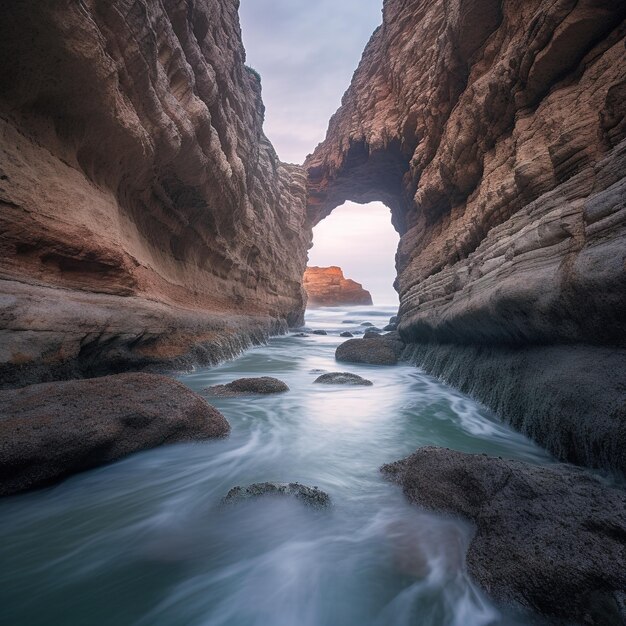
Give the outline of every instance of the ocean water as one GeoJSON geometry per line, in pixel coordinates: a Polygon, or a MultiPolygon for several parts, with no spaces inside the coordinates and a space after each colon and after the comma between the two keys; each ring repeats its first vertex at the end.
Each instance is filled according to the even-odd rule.
{"type": "Polygon", "coordinates": [[[329,336],[280,337],[216,368],[199,369],[178,378],[195,391],[240,377],[269,375],[282,379],[291,387],[288,393],[267,397],[210,399],[230,421],[233,433],[225,440],[174,445],[136,454],[120,462],[77,475],[54,487],[0,500],[0,625],[25,626],[514,626],[532,623],[529,618],[493,604],[468,578],[464,555],[472,536],[472,526],[462,520],[433,513],[407,503],[398,487],[383,479],[378,467],[408,455],[420,446],[433,445],[548,464],[550,457],[528,439],[500,423],[488,410],[409,365],[383,367],[335,363],[334,354],[341,330],[363,330],[362,321],[384,326],[395,310],[383,307],[309,310],[306,327],[328,330],[329,336]],[[294,501],[267,497],[224,508],[219,502],[232,486],[264,481],[299,482],[328,491],[333,505],[327,510],[314,510],[294,501]],[[312,384],[320,372],[349,371],[371,379],[373,387],[345,387],[312,384]]]}

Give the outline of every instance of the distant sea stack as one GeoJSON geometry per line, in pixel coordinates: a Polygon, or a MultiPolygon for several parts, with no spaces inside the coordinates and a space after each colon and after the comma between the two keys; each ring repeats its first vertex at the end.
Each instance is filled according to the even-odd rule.
{"type": "Polygon", "coordinates": [[[326,267],[315,267],[306,268],[303,284],[308,296],[308,305],[313,307],[320,306],[365,305],[373,305],[370,292],[364,289],[362,285],[350,279],[346,279],[341,268],[336,266],[326,267]]]}

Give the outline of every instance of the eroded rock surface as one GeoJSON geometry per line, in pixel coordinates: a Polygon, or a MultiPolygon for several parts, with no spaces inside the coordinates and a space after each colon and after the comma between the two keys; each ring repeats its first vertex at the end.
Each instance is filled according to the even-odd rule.
{"type": "Polygon", "coordinates": [[[305,299],[301,284],[311,232],[305,225],[306,177],[299,167],[281,163],[262,131],[264,110],[259,79],[245,67],[236,0],[166,0],[156,3],[92,0],[76,3],[28,0],[12,3],[0,23],[0,93],[0,276],[2,280],[0,376],[17,366],[36,379],[38,366],[68,364],[79,370],[94,355],[104,365],[122,351],[138,366],[145,352],[158,352],[161,359],[192,353],[195,345],[216,346],[237,328],[219,317],[234,311],[268,333],[276,323],[300,324],[305,299]],[[174,347],[163,326],[177,336],[174,347]],[[154,306],[167,320],[162,324],[154,306]]]}
{"type": "Polygon", "coordinates": [[[359,283],[344,277],[342,269],[336,266],[326,267],[315,267],[307,267],[303,280],[303,284],[308,296],[307,304],[314,307],[321,306],[373,305],[371,294],[359,283]]]}
{"type": "Polygon", "coordinates": [[[255,378],[244,378],[238,379],[226,384],[209,387],[205,389],[206,393],[210,395],[222,397],[232,397],[258,394],[263,395],[281,393],[289,391],[288,385],[281,380],[271,377],[257,377],[255,378]]]}
{"type": "Polygon", "coordinates": [[[467,562],[471,575],[495,598],[504,602],[513,602],[554,619],[597,626],[626,624],[626,570],[623,565],[626,560],[626,492],[605,485],[584,470],[568,465],[539,466],[458,452],[440,448],[422,448],[406,459],[384,466],[381,471],[401,485],[408,499],[425,507],[465,517],[476,524],[477,530],[469,548],[467,562]]]}
{"type": "Polygon", "coordinates": [[[323,374],[316,379],[314,383],[330,385],[346,385],[369,386],[374,385],[371,381],[353,373],[341,372],[335,372],[331,373],[327,373],[323,374]]]}
{"type": "Polygon", "coordinates": [[[296,499],[309,506],[316,508],[325,508],[329,506],[331,502],[329,495],[316,487],[310,487],[297,483],[273,483],[265,482],[263,483],[257,483],[244,487],[237,486],[231,489],[223,499],[223,504],[232,504],[241,501],[264,496],[272,496],[291,497],[296,499]]]}
{"type": "Polygon", "coordinates": [[[54,483],[74,473],[114,461],[135,452],[164,444],[226,436],[230,428],[226,418],[183,384],[163,376],[138,373],[103,377],[96,379],[41,384],[0,392],[0,495],[7,495],[54,483]]]}
{"type": "MultiPolygon", "coordinates": [[[[400,300],[400,332],[406,342],[432,345],[483,346],[589,345],[623,349],[626,345],[626,69],[624,3],[533,0],[527,2],[483,0],[424,1],[385,0],[382,25],[372,36],[340,108],[331,120],[326,138],[306,161],[309,183],[308,217],[313,225],[346,200],[386,202],[401,239],[396,259],[400,300]]],[[[607,375],[591,362],[584,366],[602,377],[607,375]]],[[[580,390],[581,399],[593,393],[593,386],[580,390]]],[[[532,392],[539,395],[553,392],[540,386],[532,392]]],[[[544,416],[529,413],[523,418],[541,420],[544,416]]],[[[598,454],[592,463],[603,465],[598,454]]]]}
{"type": "Polygon", "coordinates": [[[350,339],[343,343],[336,349],[335,356],[336,360],[341,362],[360,363],[378,365],[396,365],[401,356],[406,344],[394,337],[387,338],[385,335],[377,335],[366,338],[350,339]]]}

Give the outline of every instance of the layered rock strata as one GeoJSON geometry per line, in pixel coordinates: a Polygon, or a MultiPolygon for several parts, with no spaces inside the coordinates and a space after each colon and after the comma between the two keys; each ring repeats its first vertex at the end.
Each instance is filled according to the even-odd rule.
{"type": "MultiPolygon", "coordinates": [[[[423,1],[385,0],[382,25],[372,36],[339,110],[331,120],[326,138],[306,161],[309,183],[308,217],[313,225],[346,200],[386,202],[401,238],[396,260],[401,304],[399,329],[406,342],[430,346],[431,356],[440,348],[459,370],[478,361],[466,361],[468,351],[508,350],[512,364],[500,373],[505,387],[521,381],[514,367],[515,351],[523,348],[528,372],[545,357],[544,346],[585,346],[585,361],[564,349],[552,366],[557,375],[579,367],[579,387],[563,392],[537,379],[526,391],[538,397],[549,393],[560,416],[593,397],[599,384],[608,393],[611,407],[625,403],[626,355],[626,32],[624,3],[573,0],[516,2],[485,0],[423,1]],[[603,369],[605,350],[613,350],[610,372],[603,369]]],[[[550,445],[559,439],[538,424],[547,417],[528,404],[515,421],[564,458],[622,471],[623,463],[597,446],[588,455],[573,446],[550,445]]],[[[577,439],[569,424],[553,420],[549,426],[577,439]]],[[[481,390],[496,409],[501,400],[497,390],[481,390]]],[[[604,408],[601,403],[587,411],[599,417],[604,408]]]]}
{"type": "Polygon", "coordinates": [[[299,167],[281,163],[262,131],[264,110],[259,77],[245,67],[236,0],[165,0],[156,4],[129,0],[69,2],[19,0],[3,13],[0,28],[0,160],[0,327],[2,334],[0,376],[37,377],[44,364],[55,374],[85,369],[91,360],[141,363],[147,353],[164,360],[192,354],[196,345],[220,351],[213,339],[239,335],[244,344],[247,336],[271,332],[277,324],[299,324],[305,302],[301,284],[311,234],[305,223],[305,176],[299,167]],[[227,319],[236,310],[239,319],[227,319]]]}
{"type": "Polygon", "coordinates": [[[313,266],[306,269],[303,280],[303,285],[307,295],[307,304],[312,307],[331,306],[373,305],[371,293],[364,289],[362,285],[350,279],[346,279],[341,268],[336,266],[324,267],[313,266]]]}
{"type": "Polygon", "coordinates": [[[587,624],[601,626],[626,624],[626,571],[623,566],[626,556],[626,492],[606,485],[582,469],[560,464],[545,467],[434,448],[422,448],[408,458],[383,467],[381,471],[401,485],[409,500],[426,507],[462,516],[476,524],[476,532],[469,547],[467,563],[472,576],[500,602],[511,602],[549,617],[550,623],[587,624]]]}
{"type": "Polygon", "coordinates": [[[230,427],[223,415],[182,384],[166,377],[142,373],[131,373],[85,380],[41,384],[0,392],[0,496],[52,484],[74,473],[114,461],[135,452],[165,444],[227,436],[230,427]]]}

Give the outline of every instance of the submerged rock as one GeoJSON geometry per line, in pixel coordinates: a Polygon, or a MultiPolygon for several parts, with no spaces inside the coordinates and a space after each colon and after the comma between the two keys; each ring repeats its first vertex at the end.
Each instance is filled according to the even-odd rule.
{"type": "Polygon", "coordinates": [[[231,489],[223,499],[223,504],[229,504],[249,499],[267,495],[292,497],[302,502],[307,505],[317,508],[323,508],[328,507],[331,503],[329,495],[315,487],[309,487],[296,482],[294,483],[278,483],[264,482],[262,483],[256,483],[246,487],[237,486],[231,489]]]}
{"type": "Polygon", "coordinates": [[[348,331],[343,331],[345,332],[340,333],[340,337],[346,338],[350,338],[354,337],[353,333],[352,333],[348,331]]]}
{"type": "Polygon", "coordinates": [[[303,338],[309,337],[309,334],[301,332],[302,333],[297,333],[292,335],[292,337],[303,338]]]}
{"type": "Polygon", "coordinates": [[[221,397],[232,397],[244,395],[259,394],[265,395],[268,394],[282,393],[290,390],[287,384],[280,380],[272,377],[258,377],[254,378],[243,378],[235,380],[230,383],[208,387],[204,391],[210,395],[221,397]]]}
{"type": "Polygon", "coordinates": [[[404,344],[395,338],[387,339],[387,335],[380,336],[371,336],[367,338],[357,339],[351,339],[345,342],[338,347],[335,354],[336,360],[343,362],[360,363],[380,365],[396,365],[404,349],[404,344]]]}
{"type": "Polygon", "coordinates": [[[183,384],[164,376],[136,373],[92,379],[40,384],[0,393],[0,495],[7,495],[54,483],[72,474],[114,461],[135,452],[164,444],[226,436],[230,427],[223,415],[183,384]]]}
{"type": "Polygon", "coordinates": [[[371,329],[367,329],[369,330],[366,330],[363,336],[365,339],[375,337],[381,336],[381,332],[377,330],[371,329]]]}
{"type": "Polygon", "coordinates": [[[326,336],[328,335],[327,331],[323,330],[315,330],[314,329],[313,334],[317,335],[326,336]]]}
{"type": "Polygon", "coordinates": [[[360,325],[364,327],[373,327],[374,325],[373,323],[369,322],[364,322],[360,324],[360,325]]]}
{"type": "Polygon", "coordinates": [[[349,373],[344,373],[335,372],[331,373],[327,373],[320,376],[313,383],[330,384],[355,385],[372,386],[372,382],[355,374],[349,373]]]}
{"type": "Polygon", "coordinates": [[[465,517],[476,524],[477,531],[470,545],[467,561],[471,575],[499,601],[515,603],[554,619],[600,626],[626,624],[626,492],[606,486],[585,470],[569,465],[540,466],[430,447],[420,449],[408,458],[382,467],[382,472],[400,484],[409,501],[433,509],[465,517]]]}

